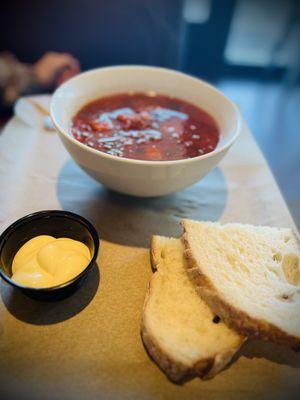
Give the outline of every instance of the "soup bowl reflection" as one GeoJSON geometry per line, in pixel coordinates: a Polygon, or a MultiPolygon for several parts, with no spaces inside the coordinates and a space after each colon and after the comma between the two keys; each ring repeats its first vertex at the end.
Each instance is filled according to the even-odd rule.
{"type": "Polygon", "coordinates": [[[238,108],[216,88],[200,80],[179,72],[162,68],[139,66],[118,66],[95,69],[81,74],[71,79],[58,88],[53,95],[51,103],[51,117],[62,142],[72,158],[89,175],[109,188],[121,193],[142,197],[160,196],[175,192],[190,186],[201,179],[220,162],[237,138],[241,129],[242,119],[238,108]],[[153,91],[189,102],[201,108],[214,118],[220,129],[220,140],[216,148],[211,152],[197,157],[172,161],[146,161],[119,157],[108,154],[89,147],[81,143],[71,136],[70,129],[72,118],[84,105],[101,97],[121,93],[125,93],[129,91],[140,92],[153,91]]]}

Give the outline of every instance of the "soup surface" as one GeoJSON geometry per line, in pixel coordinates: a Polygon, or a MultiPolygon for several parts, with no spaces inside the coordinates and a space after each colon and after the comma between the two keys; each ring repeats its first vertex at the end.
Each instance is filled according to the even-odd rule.
{"type": "Polygon", "coordinates": [[[71,133],[75,139],[88,146],[111,155],[141,160],[158,161],[176,160],[196,157],[213,151],[218,143],[220,135],[219,129],[213,118],[198,107],[179,99],[150,92],[148,93],[132,93],[120,94],[101,98],[86,105],[72,118],[71,133]]]}

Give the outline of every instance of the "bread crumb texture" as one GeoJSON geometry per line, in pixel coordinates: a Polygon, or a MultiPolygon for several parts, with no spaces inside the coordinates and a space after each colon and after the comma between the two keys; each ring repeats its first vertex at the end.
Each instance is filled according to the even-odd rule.
{"type": "MultiPolygon", "coordinates": [[[[209,372],[213,375],[225,366],[245,339],[221,322],[215,316],[199,295],[194,284],[188,276],[184,257],[184,248],[181,240],[156,236],[152,239],[152,264],[157,270],[151,280],[148,298],[145,304],[143,316],[144,327],[160,353],[166,356],[175,363],[179,363],[189,370],[196,369],[195,365],[204,360],[212,359],[209,372]]],[[[164,366],[158,354],[152,354],[163,370],[164,366]]],[[[201,375],[209,374],[207,370],[197,372],[201,375]]]]}
{"type": "MultiPolygon", "coordinates": [[[[237,224],[228,224],[222,225],[218,223],[184,220],[182,224],[185,231],[184,238],[187,256],[189,260],[190,275],[197,279],[201,276],[201,285],[197,287],[201,294],[209,303],[214,312],[220,311],[223,316],[232,320],[237,319],[242,319],[241,315],[247,315],[251,321],[252,331],[256,321],[258,333],[260,328],[266,331],[261,336],[268,336],[267,330],[270,330],[270,337],[273,341],[272,326],[281,331],[283,335],[289,335],[299,340],[300,346],[300,284],[299,241],[297,236],[289,229],[283,229],[268,227],[237,224]]],[[[240,327],[247,325],[247,321],[240,321],[240,327]]],[[[238,328],[239,322],[234,320],[233,325],[238,328]]]]}

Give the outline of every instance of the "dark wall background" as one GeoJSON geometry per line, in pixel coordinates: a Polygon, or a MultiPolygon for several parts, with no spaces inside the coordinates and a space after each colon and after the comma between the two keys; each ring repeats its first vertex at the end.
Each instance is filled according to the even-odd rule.
{"type": "MultiPolygon", "coordinates": [[[[36,0],[11,0],[0,6],[0,51],[7,50],[11,51],[24,62],[34,62],[47,50],[70,52],[80,60],[83,69],[115,64],[143,64],[163,66],[182,70],[212,81],[228,76],[241,77],[251,77],[264,80],[281,78],[285,69],[277,66],[266,68],[242,65],[229,65],[224,58],[224,52],[233,15],[239,0],[197,0],[201,2],[209,1],[210,13],[209,19],[200,23],[195,23],[184,20],[184,8],[189,0],[54,0],[50,1],[36,0]]],[[[300,0],[261,0],[269,3],[268,9],[272,12],[272,4],[280,2],[293,1],[295,10],[294,15],[300,20],[300,0]]],[[[255,19],[248,22],[255,25],[255,19]]]]}
{"type": "Polygon", "coordinates": [[[54,0],[50,1],[24,0],[10,0],[1,6],[0,16],[1,24],[0,51],[7,50],[14,52],[22,61],[35,62],[46,50],[64,51],[73,53],[81,62],[83,69],[105,65],[127,63],[137,63],[167,66],[175,68],[178,66],[178,52],[181,24],[181,16],[182,0],[54,0]]]}

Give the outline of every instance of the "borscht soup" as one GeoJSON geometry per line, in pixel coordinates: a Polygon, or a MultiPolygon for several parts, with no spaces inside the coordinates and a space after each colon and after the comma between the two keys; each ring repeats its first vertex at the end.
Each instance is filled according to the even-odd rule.
{"type": "Polygon", "coordinates": [[[179,99],[150,92],[148,93],[129,93],[103,97],[86,105],[73,117],[71,127],[71,135],[80,142],[94,149],[116,156],[140,160],[155,161],[166,161],[193,158],[213,151],[219,142],[220,132],[218,125],[212,117],[199,107],[179,99]]]}

